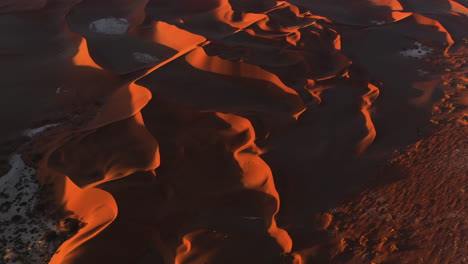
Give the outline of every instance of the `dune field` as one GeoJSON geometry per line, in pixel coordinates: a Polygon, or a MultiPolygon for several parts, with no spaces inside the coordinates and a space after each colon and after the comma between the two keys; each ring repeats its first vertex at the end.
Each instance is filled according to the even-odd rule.
{"type": "Polygon", "coordinates": [[[359,264],[468,264],[467,216],[468,156],[468,0],[115,0],[0,0],[0,176],[0,264],[314,264],[340,263],[359,264]]]}

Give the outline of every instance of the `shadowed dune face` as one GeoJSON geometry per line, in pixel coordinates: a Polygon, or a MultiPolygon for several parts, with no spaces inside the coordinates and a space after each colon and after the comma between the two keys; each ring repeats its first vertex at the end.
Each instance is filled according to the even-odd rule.
{"type": "Polygon", "coordinates": [[[277,6],[278,2],[274,0],[254,0],[250,1],[244,0],[229,0],[230,5],[232,6],[234,10],[239,10],[239,12],[246,11],[256,12],[260,12],[265,10],[269,10],[277,6]]]}
{"type": "MultiPolygon", "coordinates": [[[[178,123],[171,119],[166,123],[160,119],[166,117],[164,110],[158,107],[162,113],[144,112],[145,119],[159,121],[154,125],[148,124],[150,129],[164,123],[164,129],[156,130],[156,137],[164,139],[165,144],[161,146],[161,153],[166,153],[166,159],[161,160],[163,165],[157,169],[160,183],[169,186],[173,197],[169,202],[172,213],[165,218],[157,230],[156,244],[164,248],[171,244],[175,237],[183,238],[184,244],[179,246],[175,255],[176,262],[184,263],[200,257],[211,262],[229,256],[234,261],[241,261],[247,257],[263,262],[273,259],[279,260],[280,252],[291,250],[291,241],[285,231],[277,228],[274,218],[279,206],[279,198],[274,186],[272,175],[268,165],[258,157],[258,149],[253,142],[256,136],[251,125],[246,119],[232,115],[220,114],[193,114],[178,123]],[[248,245],[242,245],[246,241],[265,241],[257,247],[263,248],[264,252],[250,249],[248,245]],[[213,248],[208,247],[219,240],[219,247],[213,248]],[[239,247],[246,251],[239,255],[239,247]],[[220,255],[215,252],[225,252],[220,255]],[[255,230],[254,234],[248,233],[255,230]]],[[[164,251],[165,259],[171,259],[171,247],[164,251]]]]}
{"type": "Polygon", "coordinates": [[[153,170],[159,166],[159,157],[158,144],[145,127],[140,113],[131,118],[124,120],[99,128],[95,131],[87,132],[72,138],[63,147],[59,148],[52,153],[48,162],[48,166],[52,169],[68,176],[74,183],[83,188],[95,186],[103,182],[112,180],[127,176],[137,171],[153,170]],[[120,152],[121,149],[125,149],[125,152],[120,152]],[[138,155],[138,159],[133,158],[138,155]]]}
{"type": "MultiPolygon", "coordinates": [[[[48,12],[51,10],[59,8],[60,9],[64,8],[68,9],[73,6],[81,2],[83,0],[17,0],[19,1],[11,0],[3,0],[0,4],[0,14],[11,14],[11,13],[20,15],[29,13],[31,11],[36,12],[34,11],[40,10],[48,12]]],[[[32,15],[34,16],[38,14],[37,13],[32,15]]]]}
{"type": "MultiPolygon", "coordinates": [[[[46,125],[47,130],[36,137],[33,132],[23,133],[32,140],[21,148],[25,160],[37,167],[37,178],[43,184],[52,184],[57,204],[74,213],[85,225],[59,248],[49,263],[315,263],[364,263],[363,256],[353,255],[349,241],[334,239],[329,227],[335,217],[322,214],[382,175],[381,171],[395,149],[416,142],[434,110],[434,103],[449,95],[440,90],[444,63],[455,63],[460,70],[466,61],[451,60],[451,52],[463,50],[459,43],[464,34],[458,27],[466,22],[466,9],[460,1],[372,0],[341,1],[196,0],[125,0],[71,1],[52,0],[48,1],[0,1],[0,20],[13,26],[0,26],[0,32],[9,37],[0,46],[0,72],[6,73],[2,83],[6,88],[1,99],[2,111],[12,111],[13,117],[5,117],[7,127],[1,131],[2,143],[32,125],[46,125]]],[[[387,261],[395,257],[369,254],[364,261],[387,261]]],[[[450,82],[463,85],[458,77],[450,82]]],[[[358,240],[363,247],[376,248],[358,240]]]]}
{"type": "Polygon", "coordinates": [[[408,16],[412,13],[402,12],[400,11],[404,11],[402,6],[398,0],[365,0],[349,1],[335,0],[324,3],[320,1],[314,1],[294,0],[289,2],[296,5],[304,6],[318,14],[328,18],[337,23],[349,25],[366,26],[376,25],[395,22],[408,16]]]}
{"type": "Polygon", "coordinates": [[[197,48],[186,55],[185,61],[180,59],[161,69],[165,74],[152,73],[137,82],[141,85],[150,87],[159,96],[168,100],[178,100],[184,102],[183,106],[200,110],[231,112],[237,113],[248,112],[277,112],[278,116],[283,115],[285,119],[292,117],[296,118],[304,110],[302,101],[296,92],[282,83],[276,76],[253,65],[221,59],[217,57],[207,56],[203,49],[197,48]],[[193,76],[193,78],[178,78],[179,72],[183,72],[185,76],[193,76]],[[244,105],[236,107],[236,100],[242,100],[244,105]],[[207,78],[212,81],[208,84],[202,82],[207,78]],[[178,77],[177,83],[170,81],[178,77]],[[211,96],[202,96],[206,93],[211,96]]]}

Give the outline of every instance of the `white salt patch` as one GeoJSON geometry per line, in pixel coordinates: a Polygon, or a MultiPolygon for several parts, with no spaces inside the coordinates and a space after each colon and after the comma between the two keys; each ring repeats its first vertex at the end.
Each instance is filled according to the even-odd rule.
{"type": "Polygon", "coordinates": [[[97,33],[118,35],[119,34],[125,34],[129,28],[129,25],[128,20],[124,18],[119,18],[110,17],[106,18],[103,18],[95,21],[90,24],[90,30],[97,33]]]}
{"type": "Polygon", "coordinates": [[[375,25],[382,25],[386,24],[386,21],[382,21],[372,20],[369,22],[375,25]]]}
{"type": "MultiPolygon", "coordinates": [[[[9,161],[11,168],[9,172],[1,177],[0,178],[0,189],[2,196],[6,195],[11,196],[16,193],[17,188],[13,187],[16,185],[21,182],[24,188],[25,187],[23,195],[19,199],[17,203],[30,201],[38,187],[37,183],[33,184],[31,180],[35,172],[33,168],[30,168],[25,165],[21,158],[19,154],[14,154],[9,161]]],[[[10,207],[9,211],[4,212],[2,209],[0,212],[0,217],[2,218],[6,216],[13,216],[15,212],[14,207],[10,207]]],[[[28,209],[26,208],[19,208],[21,213],[28,209]]]]}
{"type": "Polygon", "coordinates": [[[147,64],[155,63],[156,62],[160,60],[154,56],[153,56],[149,54],[138,52],[134,52],[133,55],[133,57],[136,61],[147,64]]]}
{"type": "Polygon", "coordinates": [[[414,42],[415,47],[410,49],[405,50],[400,52],[400,54],[407,57],[420,58],[424,58],[424,57],[432,52],[432,49],[428,47],[424,46],[420,43],[418,42],[414,42]]]}
{"type": "Polygon", "coordinates": [[[32,137],[33,137],[38,134],[41,133],[49,128],[54,127],[59,125],[57,124],[50,124],[37,128],[24,130],[22,134],[25,136],[32,137]]]}
{"type": "Polygon", "coordinates": [[[39,184],[35,178],[35,170],[24,163],[19,154],[13,154],[10,160],[10,164],[11,168],[8,173],[0,177],[0,263],[9,264],[24,263],[46,263],[44,257],[51,256],[57,248],[43,240],[45,234],[51,230],[58,231],[57,225],[53,220],[42,217],[34,216],[32,212],[38,201],[37,194],[39,188],[39,184]]]}

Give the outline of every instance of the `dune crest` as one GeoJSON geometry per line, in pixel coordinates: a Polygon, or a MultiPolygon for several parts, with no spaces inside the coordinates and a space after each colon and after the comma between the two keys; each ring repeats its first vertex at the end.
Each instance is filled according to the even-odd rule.
{"type": "Polygon", "coordinates": [[[425,142],[421,137],[445,119],[463,124],[464,98],[460,95],[467,84],[463,73],[466,63],[466,34],[460,29],[466,22],[467,9],[457,0],[431,0],[426,2],[413,0],[292,0],[288,1],[256,0],[56,0],[10,1],[0,2],[0,20],[13,25],[0,28],[7,36],[2,57],[5,79],[4,114],[13,109],[14,116],[8,117],[0,147],[0,161],[15,152],[14,162],[1,164],[0,169],[7,171],[9,185],[16,174],[9,166],[32,170],[22,176],[35,176],[40,183],[53,189],[53,207],[76,217],[76,233],[61,244],[49,264],[112,263],[214,263],[365,263],[390,262],[414,251],[411,244],[388,244],[407,239],[399,233],[418,231],[404,228],[418,225],[398,219],[425,206],[417,203],[406,211],[388,212],[384,201],[406,197],[391,189],[398,173],[387,169],[395,164],[409,166],[405,161],[425,142]],[[375,207],[364,209],[356,197],[365,188],[386,190],[383,195],[361,198],[375,207]],[[358,216],[338,214],[338,206],[349,213],[359,207],[358,216]],[[361,218],[370,229],[355,231],[361,218]],[[382,234],[375,228],[391,227],[382,234]],[[353,207],[342,207],[350,199],[353,207]]]}
{"type": "MultiPolygon", "coordinates": [[[[99,233],[107,227],[117,216],[118,212],[118,208],[113,197],[109,193],[99,189],[94,188],[86,189],[81,189],[74,184],[71,180],[65,177],[62,183],[65,189],[62,200],[65,204],[65,209],[72,211],[78,216],[80,217],[80,221],[84,222],[85,226],[78,231],[73,237],[62,244],[50,261],[51,264],[68,263],[72,262],[75,254],[80,254],[79,246],[99,233]]],[[[58,185],[59,180],[57,177],[54,181],[54,186],[58,185]]],[[[57,188],[56,192],[60,191],[63,188],[57,188]]]]}
{"type": "Polygon", "coordinates": [[[361,111],[365,119],[366,126],[368,133],[361,141],[358,145],[358,149],[357,150],[358,154],[362,154],[373,142],[376,136],[376,130],[374,125],[372,121],[371,112],[371,107],[373,103],[379,95],[379,90],[376,86],[372,84],[368,84],[369,90],[367,93],[362,96],[363,101],[361,111]]]}
{"type": "Polygon", "coordinates": [[[219,58],[220,57],[209,56],[200,48],[198,48],[189,53],[185,58],[193,66],[198,69],[229,76],[261,80],[275,84],[266,88],[265,90],[270,96],[283,99],[290,104],[293,109],[293,117],[297,118],[303,110],[302,102],[298,97],[297,92],[283,84],[281,80],[276,76],[254,65],[240,62],[233,62],[219,58]],[[278,90],[274,89],[276,87],[280,88],[278,90]]]}

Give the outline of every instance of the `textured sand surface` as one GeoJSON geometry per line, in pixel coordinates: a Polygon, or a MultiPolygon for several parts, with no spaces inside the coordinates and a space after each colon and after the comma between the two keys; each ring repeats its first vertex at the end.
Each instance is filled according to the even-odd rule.
{"type": "Polygon", "coordinates": [[[0,75],[1,90],[0,169],[0,263],[90,264],[95,263],[211,263],[215,264],[244,263],[466,263],[466,231],[467,135],[467,88],[468,12],[466,0],[330,0],[292,0],[286,1],[248,0],[0,0],[0,75]]]}

